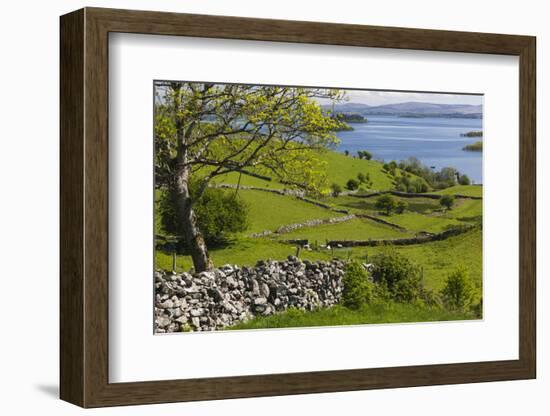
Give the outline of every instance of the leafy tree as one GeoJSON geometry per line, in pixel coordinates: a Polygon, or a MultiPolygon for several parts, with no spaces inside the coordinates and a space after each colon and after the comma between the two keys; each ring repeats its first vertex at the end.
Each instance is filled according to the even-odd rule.
{"type": "Polygon", "coordinates": [[[413,302],[422,299],[426,291],[423,286],[421,269],[407,258],[394,250],[389,250],[379,254],[372,258],[373,268],[371,273],[374,281],[391,299],[401,302],[413,302]]]}
{"type": "Polygon", "coordinates": [[[468,275],[467,269],[459,268],[448,276],[445,282],[445,285],[441,293],[444,305],[448,308],[454,310],[463,310],[469,307],[473,302],[475,291],[474,287],[468,275]]]}
{"type": "Polygon", "coordinates": [[[454,195],[443,195],[440,199],[440,205],[448,210],[450,210],[454,204],[455,200],[455,199],[454,195]]]}
{"type": "Polygon", "coordinates": [[[334,182],[331,186],[331,192],[333,197],[337,197],[341,194],[343,190],[341,186],[339,184],[335,183],[334,182]]]}
{"type": "Polygon", "coordinates": [[[373,297],[373,283],[370,281],[367,273],[360,263],[353,261],[346,265],[345,272],[343,279],[343,284],[342,303],[347,307],[351,309],[358,309],[362,306],[369,303],[373,297]]]}
{"type": "Polygon", "coordinates": [[[360,183],[364,183],[366,182],[366,178],[365,174],[362,173],[358,173],[357,178],[358,179],[360,183]]]}
{"type": "Polygon", "coordinates": [[[349,150],[345,150],[344,153],[346,156],[349,156],[350,153],[349,150]]]}
{"type": "Polygon", "coordinates": [[[353,179],[349,179],[346,184],[346,188],[351,191],[356,190],[358,189],[360,184],[359,183],[357,180],[353,179]]]}
{"type": "Polygon", "coordinates": [[[390,215],[393,210],[397,207],[397,203],[394,197],[388,194],[384,194],[377,198],[375,206],[378,209],[386,213],[386,215],[390,215]]]}
{"type": "Polygon", "coordinates": [[[460,185],[470,185],[471,183],[471,182],[470,178],[465,174],[460,175],[460,176],[458,181],[460,185]]]}
{"type": "Polygon", "coordinates": [[[365,151],[360,150],[356,152],[359,158],[360,159],[371,160],[372,158],[372,153],[368,152],[370,151],[363,150],[365,151]]]}
{"type": "Polygon", "coordinates": [[[195,210],[195,203],[205,192],[213,178],[232,172],[238,172],[248,168],[260,172],[267,172],[278,179],[313,192],[319,192],[326,188],[326,166],[317,156],[322,150],[337,144],[335,133],[341,123],[322,111],[317,99],[321,98],[333,100],[342,98],[342,94],[336,90],[289,87],[179,82],[155,82],[155,179],[157,186],[170,189],[174,196],[177,214],[182,224],[183,234],[196,271],[210,270],[213,266],[195,210]],[[189,184],[192,179],[197,181],[197,191],[192,195],[189,184]]]}

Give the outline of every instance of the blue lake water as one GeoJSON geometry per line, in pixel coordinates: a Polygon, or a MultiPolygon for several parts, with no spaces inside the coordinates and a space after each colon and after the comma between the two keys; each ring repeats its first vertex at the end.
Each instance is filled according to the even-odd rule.
{"type": "Polygon", "coordinates": [[[430,118],[408,118],[392,116],[367,116],[369,123],[359,123],[351,124],[355,130],[336,132],[340,140],[338,151],[343,152],[347,150],[354,155],[359,150],[367,150],[373,154],[373,159],[388,161],[394,160],[399,161],[412,156],[416,157],[424,164],[429,167],[434,166],[436,170],[446,167],[453,167],[463,174],[467,175],[476,183],[482,183],[482,152],[462,151],[464,146],[480,139],[475,137],[461,137],[460,134],[470,131],[482,131],[482,119],[430,118]]]}

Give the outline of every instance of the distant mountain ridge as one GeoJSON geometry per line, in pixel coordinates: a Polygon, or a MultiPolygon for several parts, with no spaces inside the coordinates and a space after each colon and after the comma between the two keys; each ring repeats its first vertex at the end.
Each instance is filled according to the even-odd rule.
{"type": "MultiPolygon", "coordinates": [[[[444,116],[446,115],[454,117],[481,117],[483,110],[482,105],[456,104],[442,104],[422,102],[404,102],[402,103],[390,104],[375,106],[359,103],[343,103],[334,105],[334,111],[340,113],[357,113],[363,115],[385,115],[408,116],[444,116]]],[[[327,110],[332,110],[333,105],[323,105],[322,107],[327,110]]]]}

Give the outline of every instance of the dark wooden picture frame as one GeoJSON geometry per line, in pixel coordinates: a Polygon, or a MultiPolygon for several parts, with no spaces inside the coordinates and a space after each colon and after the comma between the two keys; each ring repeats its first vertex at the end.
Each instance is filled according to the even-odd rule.
{"type": "Polygon", "coordinates": [[[320,23],[91,8],[84,8],[61,17],[61,93],[61,154],[60,339],[60,395],[62,399],[83,407],[91,407],[343,391],[385,388],[527,379],[536,378],[536,256],[536,170],[535,166],[536,88],[536,42],[534,37],[524,36],[320,23]],[[126,383],[109,383],[108,374],[108,95],[108,34],[114,32],[354,46],[509,55],[519,56],[520,182],[519,249],[519,359],[515,360],[281,374],[126,383]]]}

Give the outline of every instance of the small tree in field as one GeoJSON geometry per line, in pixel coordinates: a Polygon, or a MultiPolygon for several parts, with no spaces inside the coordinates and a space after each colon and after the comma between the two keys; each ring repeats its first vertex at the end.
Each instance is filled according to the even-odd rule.
{"type": "Polygon", "coordinates": [[[452,195],[443,195],[440,200],[440,205],[446,209],[449,210],[453,207],[455,201],[455,197],[452,195]]]}
{"type": "Polygon", "coordinates": [[[365,174],[362,173],[358,173],[357,178],[358,179],[360,183],[364,183],[366,182],[366,178],[365,174]]]}
{"type": "Polygon", "coordinates": [[[467,175],[464,174],[459,176],[459,180],[458,181],[460,185],[469,185],[471,184],[471,180],[470,179],[467,175]]]}
{"type": "Polygon", "coordinates": [[[464,268],[460,268],[449,275],[446,280],[445,285],[441,293],[442,295],[443,302],[447,308],[454,310],[464,310],[472,304],[475,292],[474,287],[468,275],[468,273],[464,268]]]}
{"type": "Polygon", "coordinates": [[[356,190],[358,189],[360,184],[359,183],[357,180],[353,179],[349,179],[346,184],[346,188],[351,191],[356,190]]]}
{"type": "Polygon", "coordinates": [[[397,205],[395,198],[388,194],[384,194],[378,198],[375,205],[377,209],[378,209],[386,213],[386,215],[390,215],[392,211],[396,209],[397,205]]]}
{"type": "Polygon", "coordinates": [[[339,184],[335,183],[334,182],[331,186],[331,192],[333,197],[337,197],[341,194],[343,190],[341,186],[339,184]]]}

